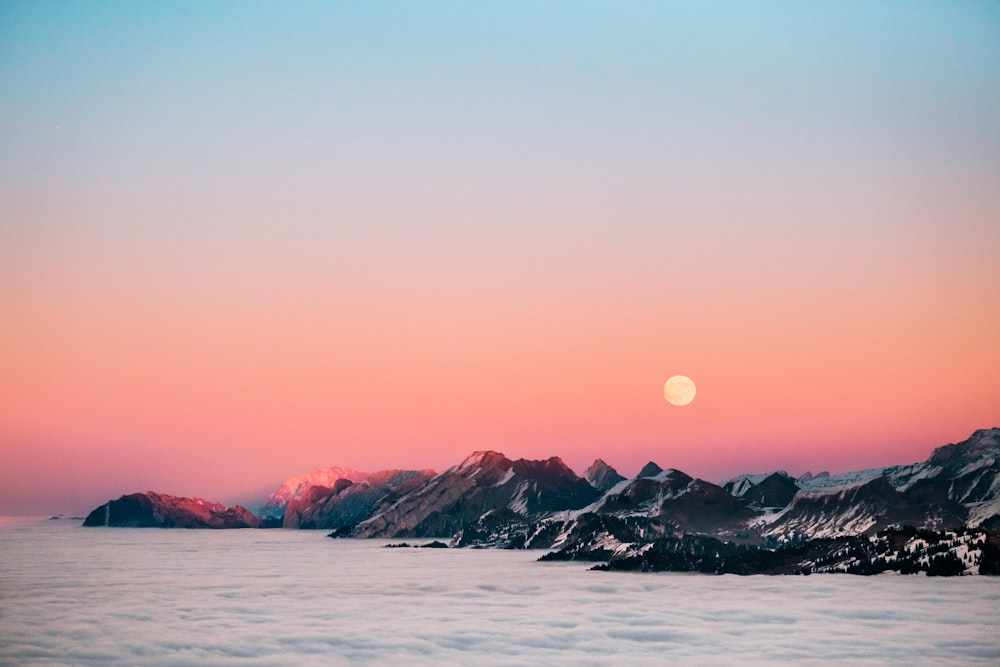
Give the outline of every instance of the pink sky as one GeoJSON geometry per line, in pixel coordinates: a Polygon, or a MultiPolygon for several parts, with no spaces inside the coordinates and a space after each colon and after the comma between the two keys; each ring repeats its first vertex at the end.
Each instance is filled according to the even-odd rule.
{"type": "Polygon", "coordinates": [[[1000,23],[994,7],[914,8],[893,3],[876,27],[855,7],[847,17],[799,7],[778,21],[764,11],[722,17],[675,5],[622,11],[599,5],[567,17],[530,6],[372,10],[320,7],[296,17],[264,4],[235,17],[217,7],[190,14],[130,6],[8,7],[0,39],[0,179],[0,513],[85,511],[112,496],[143,490],[243,501],[315,466],[446,468],[479,448],[532,459],[558,455],[580,473],[597,456],[630,475],[648,460],[717,482],[740,472],[846,470],[923,460],[936,447],[1000,422],[1000,132],[1000,23]],[[699,395],[684,409],[663,401],[662,382],[679,372],[695,379],[699,395]]]}

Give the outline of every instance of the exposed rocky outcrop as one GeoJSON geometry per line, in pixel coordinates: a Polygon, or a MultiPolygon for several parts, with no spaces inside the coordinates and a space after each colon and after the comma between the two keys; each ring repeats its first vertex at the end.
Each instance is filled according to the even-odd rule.
{"type": "Polygon", "coordinates": [[[646,464],[643,467],[636,476],[637,478],[654,477],[663,472],[663,468],[651,461],[646,464]]]}
{"type": "Polygon", "coordinates": [[[888,529],[911,525],[918,530],[946,531],[978,526],[988,529],[1000,522],[997,510],[997,430],[976,433],[968,441],[936,450],[927,462],[837,475],[817,475],[806,481],[803,490],[786,472],[741,476],[726,483],[727,489],[650,462],[633,479],[616,484],[594,503],[577,510],[538,515],[492,512],[469,524],[454,539],[458,545],[516,548],[553,548],[574,558],[603,559],[641,552],[655,543],[668,544],[687,535],[700,535],[729,543],[764,548],[813,540],[871,536],[888,529]]]}
{"type": "Polygon", "coordinates": [[[460,464],[429,480],[395,502],[358,525],[350,534],[357,537],[451,536],[465,527],[474,524],[490,511],[504,509],[525,517],[581,508],[597,500],[602,494],[584,479],[579,477],[557,457],[537,461],[522,459],[513,461],[494,451],[480,451],[472,454],[460,464]]]}
{"type": "Polygon", "coordinates": [[[778,514],[765,518],[759,525],[763,534],[791,539],[870,534],[893,526],[914,525],[922,528],[955,529],[964,526],[968,512],[966,508],[948,498],[947,493],[931,480],[925,480],[902,491],[893,486],[887,476],[880,476],[864,483],[835,490],[802,491],[795,496],[787,508],[778,514]]]}
{"type": "Polygon", "coordinates": [[[226,507],[222,504],[195,498],[179,497],[151,492],[124,495],[97,508],[89,514],[83,522],[83,526],[160,527],[201,528],[255,528],[260,526],[259,519],[248,510],[241,506],[226,507]]]}
{"type": "Polygon", "coordinates": [[[311,486],[288,502],[283,517],[283,526],[290,528],[319,529],[340,529],[353,526],[373,515],[382,507],[390,505],[434,476],[433,471],[407,471],[391,470],[370,474],[356,483],[346,479],[339,479],[331,486],[311,486]]]}
{"type": "Polygon", "coordinates": [[[1000,428],[978,430],[965,441],[936,448],[925,462],[816,477],[797,480],[802,489],[781,512],[763,517],[756,525],[764,535],[781,539],[797,539],[805,537],[869,534],[891,526],[907,524],[927,529],[947,529],[962,526],[995,526],[1000,511],[1000,428]]]}
{"type": "Polygon", "coordinates": [[[760,509],[778,509],[786,507],[801,487],[784,470],[762,475],[742,475],[723,484],[724,488],[733,495],[741,498],[750,505],[760,509]]]}
{"type": "Polygon", "coordinates": [[[819,480],[828,478],[832,475],[827,471],[822,471],[818,473],[814,474],[808,471],[797,478],[798,483],[803,483],[808,482],[814,480],[819,480]]]}
{"type": "Polygon", "coordinates": [[[625,479],[599,458],[580,478],[557,457],[542,460],[510,459],[495,451],[479,451],[445,472],[389,470],[371,474],[336,467],[289,479],[269,498],[271,513],[262,522],[244,508],[156,493],[132,494],[100,506],[85,519],[85,525],[233,528],[277,524],[276,511],[286,527],[329,529],[336,536],[367,537],[448,537],[454,546],[555,549],[568,557],[612,559],[651,551],[670,561],[678,545],[709,544],[704,541],[670,542],[691,534],[739,545],[774,548],[818,539],[867,538],[904,525],[918,530],[953,531],[965,528],[1000,529],[1000,429],[976,431],[968,440],[937,448],[925,462],[833,475],[804,476],[796,480],[783,472],[739,476],[719,486],[649,461],[632,479],[625,479]]]}
{"type": "Polygon", "coordinates": [[[260,508],[259,514],[263,518],[281,522],[288,504],[294,499],[299,499],[313,487],[320,487],[333,488],[341,479],[354,483],[362,481],[369,477],[370,473],[358,471],[353,469],[339,466],[333,466],[326,469],[314,469],[308,473],[294,476],[282,483],[279,488],[270,494],[260,508]]]}
{"type": "Polygon", "coordinates": [[[606,491],[613,487],[620,482],[624,481],[626,478],[620,475],[616,470],[601,459],[596,459],[585,471],[584,478],[594,487],[602,491],[606,491]]]}
{"type": "Polygon", "coordinates": [[[743,500],[733,496],[720,487],[707,481],[696,479],[680,471],[671,469],[665,470],[653,463],[648,463],[637,477],[618,493],[609,493],[595,508],[595,513],[622,516],[641,516],[655,520],[659,524],[676,532],[693,532],[715,534],[727,534],[740,531],[748,520],[757,515],[743,500]],[[655,474],[651,474],[653,470],[660,470],[655,474]]]}

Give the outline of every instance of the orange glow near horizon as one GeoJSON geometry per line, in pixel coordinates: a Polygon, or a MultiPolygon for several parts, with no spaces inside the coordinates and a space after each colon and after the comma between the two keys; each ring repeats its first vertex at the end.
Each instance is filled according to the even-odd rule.
{"type": "MultiPolygon", "coordinates": [[[[520,291],[494,291],[481,307],[484,290],[442,294],[408,285],[418,299],[371,299],[382,308],[366,313],[364,299],[350,296],[329,309],[302,310],[303,294],[290,303],[261,303],[242,292],[204,292],[169,309],[169,295],[147,293],[104,306],[86,292],[68,309],[42,325],[30,317],[9,321],[3,396],[5,437],[39,437],[61,444],[60,460],[87,465],[92,444],[150,452],[149,468],[196,453],[207,469],[237,465],[244,457],[267,464],[252,474],[264,484],[315,466],[341,464],[363,469],[447,467],[475,449],[494,448],[514,457],[561,456],[579,472],[596,456],[629,473],[648,460],[716,480],[741,471],[779,467],[842,470],[918,460],[938,446],[990,424],[1000,386],[981,357],[999,323],[992,311],[966,315],[962,327],[924,321],[910,304],[851,301],[849,312],[829,300],[810,308],[807,294],[781,293],[786,310],[765,301],[719,309],[710,290],[694,287],[657,309],[655,288],[593,307],[599,284],[580,289],[583,298],[537,291],[513,303],[520,291]],[[662,400],[662,380],[681,366],[699,383],[699,398],[680,412],[662,400]]],[[[223,483],[202,471],[209,491],[223,483]]]]}
{"type": "Polygon", "coordinates": [[[733,7],[721,14],[670,2],[582,11],[570,29],[560,12],[491,5],[396,7],[386,13],[340,4],[303,8],[300,18],[264,5],[247,8],[238,26],[218,7],[178,13],[153,5],[93,16],[79,6],[15,5],[0,25],[0,140],[0,460],[0,512],[81,510],[106,497],[145,489],[224,500],[244,498],[316,466],[447,468],[475,450],[496,449],[513,458],[560,456],[579,473],[598,456],[628,475],[650,460],[717,482],[741,472],[847,470],[923,460],[933,448],[1000,424],[1000,244],[999,23],[994,6],[889,6],[872,22],[868,8],[793,7],[765,21],[767,10],[733,7]],[[665,379],[681,372],[697,383],[697,400],[677,410],[662,398],[665,379]]]}

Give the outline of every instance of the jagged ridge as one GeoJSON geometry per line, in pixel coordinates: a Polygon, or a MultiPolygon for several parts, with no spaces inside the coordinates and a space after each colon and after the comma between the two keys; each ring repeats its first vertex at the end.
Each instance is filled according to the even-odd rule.
{"type": "MultiPolygon", "coordinates": [[[[542,460],[510,459],[495,451],[478,451],[438,476],[431,471],[385,471],[370,474],[338,467],[288,479],[271,497],[273,507],[281,506],[284,526],[333,529],[336,536],[373,537],[450,537],[452,545],[558,549],[563,553],[611,558],[685,535],[701,535],[735,544],[772,547],[814,540],[871,535],[907,524],[923,530],[953,531],[964,527],[989,529],[1000,522],[1000,428],[977,431],[967,441],[938,447],[925,462],[835,475],[808,475],[797,480],[783,472],[739,476],[721,486],[648,462],[636,476],[627,480],[598,458],[580,478],[557,457],[542,460]]],[[[91,513],[84,525],[139,525],[222,527],[259,525],[247,510],[149,492],[113,500],[91,513]]]]}

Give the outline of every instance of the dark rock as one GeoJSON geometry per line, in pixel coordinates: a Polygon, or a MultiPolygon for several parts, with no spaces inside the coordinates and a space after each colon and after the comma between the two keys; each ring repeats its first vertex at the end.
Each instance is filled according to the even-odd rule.
{"type": "Polygon", "coordinates": [[[808,574],[818,572],[839,572],[851,574],[868,575],[891,571],[907,574],[922,572],[937,576],[956,576],[972,569],[973,554],[982,554],[977,558],[988,568],[992,567],[985,547],[987,540],[998,538],[995,533],[972,529],[957,532],[913,531],[909,533],[890,529],[871,536],[848,536],[836,538],[819,538],[771,549],[750,545],[740,545],[701,535],[685,535],[661,538],[637,548],[613,555],[606,564],[593,569],[603,570],[664,571],[695,572],[718,574],[808,574]],[[962,561],[961,552],[971,562],[962,561]]]}
{"type": "Polygon", "coordinates": [[[596,459],[585,472],[584,477],[592,486],[602,491],[606,491],[625,479],[616,470],[601,459],[596,459]]]}
{"type": "Polygon", "coordinates": [[[911,525],[930,528],[958,528],[965,524],[967,508],[948,499],[939,482],[923,479],[906,491],[897,490],[886,476],[879,476],[867,482],[850,487],[798,493],[784,511],[767,527],[766,534],[778,534],[808,536],[820,534],[871,534],[891,526],[911,525]]]}
{"type": "Polygon", "coordinates": [[[434,475],[428,471],[411,471],[389,470],[368,475],[362,480],[353,482],[344,478],[335,481],[331,487],[317,485],[309,487],[288,501],[284,512],[283,523],[284,527],[310,529],[332,529],[337,530],[353,526],[368,518],[386,503],[391,503],[428,480],[434,475]]]}
{"type": "Polygon", "coordinates": [[[799,490],[798,485],[789,477],[780,473],[772,473],[746,491],[741,497],[749,504],[762,508],[782,508],[787,506],[799,490]]]}
{"type": "Polygon", "coordinates": [[[124,495],[93,510],[82,523],[86,526],[216,528],[255,528],[259,526],[258,518],[241,506],[226,507],[220,504],[199,499],[178,497],[152,492],[124,495]]]}
{"type": "Polygon", "coordinates": [[[633,515],[655,516],[661,524],[668,522],[680,531],[709,533],[737,531],[745,527],[745,523],[757,515],[740,499],[736,498],[719,486],[692,477],[676,470],[661,471],[655,479],[640,476],[635,479],[618,494],[607,495],[597,507],[596,512],[622,516],[633,515]]]}
{"type": "Polygon", "coordinates": [[[654,477],[664,471],[662,468],[654,462],[650,461],[641,469],[637,475],[638,478],[654,477]]]}
{"type": "Polygon", "coordinates": [[[354,533],[356,537],[442,537],[451,536],[476,523],[491,511],[505,509],[524,518],[538,514],[581,508],[599,499],[601,492],[579,477],[557,457],[537,461],[521,459],[513,461],[496,452],[474,452],[460,464],[425,482],[397,500],[358,525],[354,533]]]}

